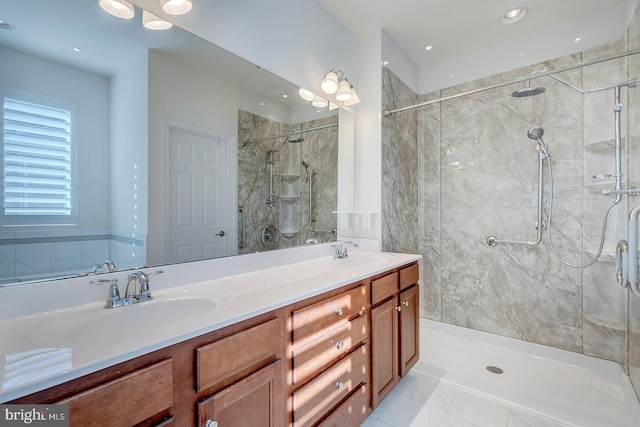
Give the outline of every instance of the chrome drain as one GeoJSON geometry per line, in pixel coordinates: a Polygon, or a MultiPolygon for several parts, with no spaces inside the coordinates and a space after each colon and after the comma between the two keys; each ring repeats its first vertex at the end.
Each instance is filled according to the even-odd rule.
{"type": "Polygon", "coordinates": [[[494,374],[503,374],[504,372],[501,368],[494,366],[488,366],[486,367],[487,371],[488,371],[494,374]]]}

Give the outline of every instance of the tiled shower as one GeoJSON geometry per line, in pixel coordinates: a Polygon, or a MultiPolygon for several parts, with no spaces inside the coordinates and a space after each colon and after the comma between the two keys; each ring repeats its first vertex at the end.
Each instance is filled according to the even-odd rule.
{"type": "MultiPolygon", "coordinates": [[[[526,86],[523,82],[393,114],[383,118],[383,170],[382,239],[384,251],[415,252],[424,255],[422,317],[620,362],[629,373],[636,388],[640,391],[640,299],[616,283],[614,255],[617,240],[627,238],[627,215],[640,199],[626,196],[610,213],[602,258],[587,269],[569,268],[558,261],[550,251],[545,229],[541,243],[533,247],[486,244],[489,236],[512,240],[532,240],[536,237],[538,156],[536,142],[527,137],[527,130],[542,125],[552,159],[554,200],[551,231],[552,243],[561,257],[573,264],[584,264],[593,258],[599,246],[603,213],[614,196],[601,193],[615,186],[609,175],[614,175],[614,89],[583,95],[548,76],[533,79],[530,85],[545,87],[544,94],[523,98],[511,97],[511,93],[526,86]]],[[[640,14],[637,10],[624,38],[612,44],[428,94],[417,95],[388,68],[383,68],[383,111],[530,76],[542,70],[558,69],[572,64],[640,48],[640,14]]],[[[624,188],[640,186],[640,88],[621,88],[624,188]]],[[[569,71],[557,75],[579,88],[592,89],[620,83],[640,75],[640,58],[635,55],[569,71]]],[[[545,166],[545,208],[550,190],[545,166]]]]}

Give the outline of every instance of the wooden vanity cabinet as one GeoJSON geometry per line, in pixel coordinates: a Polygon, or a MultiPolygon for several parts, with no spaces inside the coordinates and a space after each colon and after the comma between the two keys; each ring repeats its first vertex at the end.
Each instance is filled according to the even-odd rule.
{"type": "Polygon", "coordinates": [[[408,266],[402,267],[396,271],[375,277],[370,281],[372,298],[371,303],[371,405],[374,410],[397,384],[402,377],[414,366],[419,357],[419,266],[417,262],[408,266]]]}
{"type": "Polygon", "coordinates": [[[283,310],[279,309],[200,336],[135,358],[54,387],[8,402],[29,404],[64,403],[70,406],[70,427],[105,426],[121,427],[134,426],[205,426],[207,420],[247,420],[246,424],[234,422],[219,425],[243,425],[277,427],[284,426],[286,413],[284,391],[284,341],[283,310]]]}
{"type": "Polygon", "coordinates": [[[171,426],[220,426],[282,427],[358,427],[415,363],[419,357],[418,324],[419,308],[418,263],[413,263],[220,329],[155,351],[7,403],[41,404],[54,403],[70,404],[70,426],[112,426],[116,427],[171,426]]]}
{"type": "Polygon", "coordinates": [[[368,398],[369,364],[368,328],[369,288],[366,282],[358,282],[332,292],[294,304],[287,309],[288,327],[287,353],[289,370],[287,375],[289,426],[302,427],[323,425],[360,426],[370,412],[368,398]],[[342,418],[348,413],[348,418],[342,418]]]}

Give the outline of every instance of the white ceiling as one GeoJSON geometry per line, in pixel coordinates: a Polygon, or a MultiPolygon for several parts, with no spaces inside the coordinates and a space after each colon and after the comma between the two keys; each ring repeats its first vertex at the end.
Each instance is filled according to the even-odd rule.
{"type": "MultiPolygon", "coordinates": [[[[456,77],[451,83],[458,83],[576,52],[611,42],[623,36],[638,0],[386,0],[316,0],[358,37],[366,36],[380,29],[384,30],[420,70],[420,80],[444,80],[456,77]],[[517,7],[528,7],[528,15],[520,22],[510,25],[501,24],[500,19],[505,13],[517,7]],[[430,51],[425,50],[428,45],[434,46],[430,51]],[[581,37],[579,43],[573,40],[581,37]]],[[[446,85],[420,81],[422,92],[431,88],[446,85]]]]}

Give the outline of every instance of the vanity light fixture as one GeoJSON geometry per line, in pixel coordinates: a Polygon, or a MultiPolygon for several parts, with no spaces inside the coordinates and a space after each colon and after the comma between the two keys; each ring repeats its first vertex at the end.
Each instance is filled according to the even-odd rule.
{"type": "Polygon", "coordinates": [[[314,96],[313,101],[312,99],[312,104],[314,107],[321,108],[327,107],[329,103],[328,102],[327,100],[318,96],[314,96]]]}
{"type": "Polygon", "coordinates": [[[346,78],[342,78],[339,82],[336,94],[336,100],[343,102],[348,101],[353,97],[351,91],[352,87],[346,78]]]}
{"type": "Polygon", "coordinates": [[[167,14],[176,15],[180,15],[184,14],[188,12],[192,9],[192,0],[161,0],[161,4],[162,8],[167,14]]]}
{"type": "Polygon", "coordinates": [[[144,27],[151,30],[165,30],[170,28],[174,25],[167,21],[166,21],[159,17],[150,13],[145,10],[143,10],[142,22],[144,27]]]}
{"type": "Polygon", "coordinates": [[[129,2],[125,0],[98,0],[100,7],[104,10],[110,14],[119,18],[126,19],[132,19],[135,15],[135,11],[133,5],[129,2]]]}
{"type": "Polygon", "coordinates": [[[298,92],[299,95],[303,100],[308,101],[312,101],[314,98],[314,94],[310,91],[306,89],[302,88],[300,88],[298,92]]]}
{"type": "Polygon", "coordinates": [[[338,70],[332,70],[327,73],[323,79],[321,84],[321,88],[325,93],[330,94],[335,94],[338,90],[339,79],[338,72],[343,78],[342,72],[338,70]]]}
{"type": "MultiPolygon", "coordinates": [[[[345,106],[352,105],[359,102],[359,100],[352,85],[341,70],[333,69],[326,74],[321,83],[321,87],[322,91],[330,95],[334,95],[334,98],[329,97],[330,100],[335,99],[339,104],[337,105],[345,106]]],[[[388,63],[382,62],[383,66],[388,63]]]]}
{"type": "Polygon", "coordinates": [[[511,10],[502,16],[501,23],[506,25],[513,24],[523,19],[527,14],[529,10],[525,7],[516,8],[511,10]]]}

